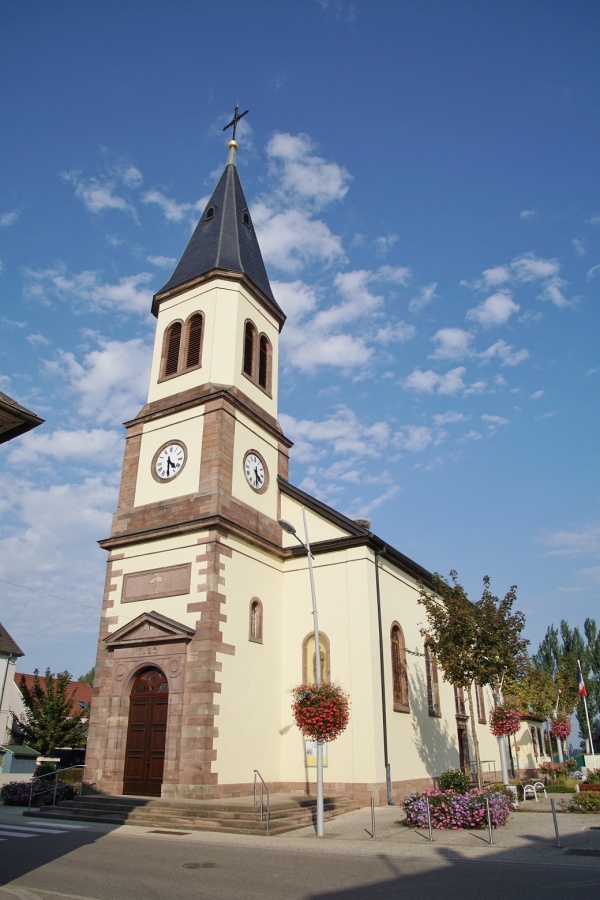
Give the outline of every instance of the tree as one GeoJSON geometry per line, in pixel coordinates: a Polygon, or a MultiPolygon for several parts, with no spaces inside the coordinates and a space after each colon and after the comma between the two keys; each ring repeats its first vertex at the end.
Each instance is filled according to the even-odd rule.
{"type": "Polygon", "coordinates": [[[528,659],[522,673],[516,678],[505,679],[503,686],[503,696],[505,701],[516,710],[521,712],[529,710],[536,716],[545,719],[550,718],[554,712],[557,700],[557,687],[551,675],[544,669],[538,668],[528,659]]]}
{"type": "Polygon", "coordinates": [[[425,607],[428,621],[427,626],[420,629],[442,668],[444,679],[455,687],[466,689],[477,774],[478,786],[482,786],[481,766],[472,693],[473,684],[489,684],[496,693],[504,676],[517,677],[523,666],[527,641],[521,637],[525,622],[524,614],[511,611],[516,598],[516,586],[511,587],[502,600],[491,593],[489,576],[483,578],[483,591],[481,599],[474,603],[470,601],[455,572],[450,571],[450,582],[438,575],[433,576],[433,593],[420,584],[418,602],[425,607]]]}
{"type": "Polygon", "coordinates": [[[578,691],[578,660],[580,661],[588,695],[587,699],[590,718],[592,723],[600,710],[600,639],[595,620],[588,618],[584,624],[585,639],[577,627],[572,629],[566,620],[561,620],[558,630],[553,624],[549,627],[536,653],[532,658],[533,665],[538,669],[550,674],[554,680],[557,692],[560,691],[559,710],[569,716],[576,710],[579,727],[582,734],[587,736],[587,726],[584,702],[578,691]]]}
{"type": "Polygon", "coordinates": [[[20,686],[26,708],[25,719],[21,724],[27,744],[37,750],[43,755],[51,755],[57,747],[84,747],[86,742],[87,726],[82,720],[88,715],[86,710],[72,715],[72,703],[74,690],[69,691],[70,673],[66,671],[55,675],[47,667],[43,681],[39,678],[39,670],[34,670],[33,688],[29,689],[22,676],[20,686]]]}
{"type": "Polygon", "coordinates": [[[87,673],[78,677],[77,681],[80,683],[86,683],[93,687],[94,678],[95,672],[95,667],[92,667],[87,673]]]}

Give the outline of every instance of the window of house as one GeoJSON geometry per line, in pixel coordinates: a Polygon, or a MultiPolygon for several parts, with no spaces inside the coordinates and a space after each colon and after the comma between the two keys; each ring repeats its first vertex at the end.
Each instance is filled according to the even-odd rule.
{"type": "Polygon", "coordinates": [[[261,334],[259,344],[259,368],[258,375],[259,385],[265,390],[270,390],[271,374],[271,362],[272,354],[271,345],[266,335],[261,334]]]}
{"type": "Polygon", "coordinates": [[[427,643],[424,648],[427,685],[428,711],[430,716],[441,716],[441,711],[439,689],[439,680],[437,664],[435,656],[427,643]]]}
{"type": "Polygon", "coordinates": [[[244,342],[243,371],[249,378],[253,379],[255,370],[254,357],[256,342],[256,329],[252,322],[247,321],[245,325],[244,342]]]}
{"type": "Polygon", "coordinates": [[[392,679],[393,681],[393,706],[395,711],[410,712],[409,704],[408,684],[405,643],[403,633],[400,626],[397,622],[392,625],[391,632],[392,679]]]}
{"type": "Polygon", "coordinates": [[[476,683],[475,688],[476,704],[477,708],[478,722],[484,724],[486,723],[486,714],[485,709],[484,694],[482,685],[476,683]]]}
{"type": "Polygon", "coordinates": [[[466,710],[464,693],[464,689],[461,687],[456,687],[455,685],[454,689],[455,701],[456,715],[461,716],[466,716],[466,710]]]}
{"type": "MultiPolygon", "coordinates": [[[[302,677],[303,683],[312,684],[316,684],[316,665],[315,642],[314,632],[312,632],[304,638],[302,649],[302,677]]],[[[329,683],[331,679],[330,671],[330,643],[328,637],[320,631],[319,636],[320,662],[321,668],[321,683],[329,683]]]]}
{"type": "Polygon", "coordinates": [[[250,603],[249,620],[249,640],[252,641],[262,643],[263,619],[263,609],[261,601],[258,598],[254,597],[250,603]]]}

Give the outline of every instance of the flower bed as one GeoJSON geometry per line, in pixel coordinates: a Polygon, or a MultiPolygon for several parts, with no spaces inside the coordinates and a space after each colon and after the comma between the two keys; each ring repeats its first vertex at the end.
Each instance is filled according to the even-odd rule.
{"type": "Polygon", "coordinates": [[[429,804],[432,828],[457,830],[464,829],[481,829],[487,827],[486,797],[489,801],[490,814],[493,829],[505,824],[510,811],[510,799],[501,791],[488,792],[475,790],[462,794],[451,791],[442,791],[434,790],[412,794],[404,798],[403,803],[409,826],[422,828],[427,827],[427,811],[426,798],[429,798],[429,804]]]}

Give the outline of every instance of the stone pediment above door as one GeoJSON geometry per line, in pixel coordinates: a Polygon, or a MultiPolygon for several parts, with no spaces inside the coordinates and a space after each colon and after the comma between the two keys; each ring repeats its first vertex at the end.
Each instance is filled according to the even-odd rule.
{"type": "Polygon", "coordinates": [[[115,649],[122,647],[152,644],[162,644],[182,641],[189,643],[195,634],[195,629],[178,622],[153,611],[148,613],[144,613],[116,631],[107,636],[104,641],[108,648],[115,649]]]}

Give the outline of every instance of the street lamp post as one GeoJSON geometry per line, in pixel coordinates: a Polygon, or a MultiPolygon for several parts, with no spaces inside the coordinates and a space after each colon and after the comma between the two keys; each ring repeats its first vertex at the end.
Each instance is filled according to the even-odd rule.
{"type": "MultiPolygon", "coordinates": [[[[302,508],[303,521],[304,525],[305,541],[302,541],[295,528],[290,522],[280,519],[279,524],[284,531],[295,536],[301,545],[306,549],[307,553],[311,592],[315,648],[315,673],[316,687],[320,687],[322,683],[319,632],[316,595],[312,562],[313,558],[309,541],[305,509],[302,508]]],[[[324,837],[324,809],[323,786],[323,741],[319,739],[316,743],[317,747],[317,802],[316,831],[317,837],[324,837]]]]}

